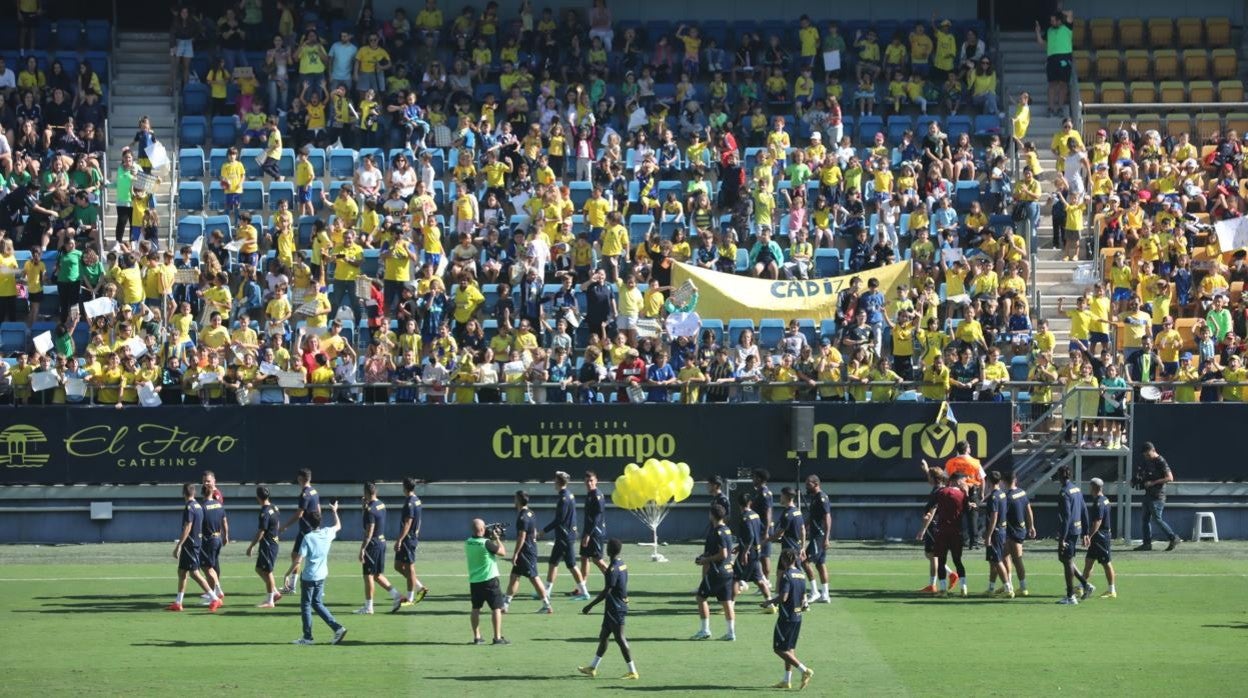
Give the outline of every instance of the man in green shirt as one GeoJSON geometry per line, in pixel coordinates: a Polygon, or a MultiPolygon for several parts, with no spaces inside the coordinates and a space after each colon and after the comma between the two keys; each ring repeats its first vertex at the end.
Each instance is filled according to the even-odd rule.
{"type": "Polygon", "coordinates": [[[1036,41],[1046,47],[1046,74],[1048,82],[1048,116],[1061,116],[1063,107],[1069,102],[1069,83],[1073,66],[1073,10],[1060,10],[1050,15],[1050,26],[1042,33],[1039,21],[1035,25],[1036,41]]]}
{"type": "Polygon", "coordinates": [[[472,519],[472,535],[464,542],[469,576],[472,608],[471,617],[473,636],[472,644],[484,644],[479,628],[481,606],[488,604],[491,610],[494,646],[511,644],[501,633],[502,613],[504,602],[498,581],[499,573],[496,558],[507,554],[498,529],[492,527],[488,529],[482,519],[472,519]]]}

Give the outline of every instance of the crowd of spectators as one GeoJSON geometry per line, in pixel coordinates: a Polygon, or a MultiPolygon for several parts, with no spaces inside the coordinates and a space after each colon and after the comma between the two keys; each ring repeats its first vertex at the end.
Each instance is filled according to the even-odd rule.
{"type": "MultiPolygon", "coordinates": [[[[207,84],[214,112],[238,117],[243,138],[217,172],[231,225],[208,231],[199,245],[163,246],[169,235],[144,236],[144,225],[106,255],[77,262],[66,235],[52,273],[84,299],[112,297],[114,312],[88,318],[62,295],[53,351],[17,359],[10,395],[22,402],[136,403],[146,382],[164,402],[513,402],[635,400],[890,400],[916,392],[922,399],[1006,399],[1011,377],[1056,386],[1055,337],[1042,319],[1033,327],[1028,286],[1042,198],[1035,148],[1026,142],[1028,98],[1016,97],[1011,132],[945,133],[963,106],[985,111],[998,125],[996,75],[973,29],[959,42],[946,19],[908,24],[895,37],[802,18],[764,35],[726,35],[690,22],[655,32],[613,21],[605,3],[558,16],[525,3],[518,16],[500,18],[496,2],[445,20],[432,0],[415,17],[362,18],[326,45],[323,23],[283,3],[244,2],[217,19],[182,8],[175,13],[171,48],[184,82],[207,84]],[[840,295],[833,324],[794,324],[763,348],[752,331],[672,337],[663,330],[668,314],[696,312],[696,288],[672,295],[675,262],[770,278],[816,276],[819,257],[834,249],[837,269],[853,275],[903,259],[911,264],[910,282],[891,297],[858,278],[840,295]],[[263,212],[240,207],[247,170],[239,145],[261,147],[262,180],[279,181],[283,145],[294,145],[294,199],[263,212]],[[324,175],[310,162],[316,147],[407,148],[360,152],[358,168],[333,196],[313,196],[324,175]],[[86,397],[60,387],[36,394],[26,385],[32,372],[53,367],[99,386],[86,397]],[[875,107],[917,118],[922,127],[862,133],[875,107]],[[1011,182],[1005,149],[1017,144],[1027,152],[1018,182],[1011,182]],[[201,53],[213,55],[206,72],[194,69],[201,53]],[[242,66],[264,45],[263,65],[242,66]]],[[[1063,157],[1055,229],[1084,251],[1076,222],[1101,189],[1096,162],[1063,157]]],[[[1141,224],[1122,232],[1123,253],[1141,274],[1131,282],[1150,289],[1154,273],[1144,269],[1169,196],[1158,190],[1141,224]]],[[[1165,186],[1163,168],[1135,167],[1131,156],[1106,160],[1116,168],[1103,203],[1131,209],[1127,192],[1165,186]]],[[[138,176],[148,146],[142,129],[120,172],[138,176]]],[[[1071,348],[1098,358],[1112,344],[1087,337],[1071,348]]],[[[1169,183],[1193,213],[1211,200],[1187,195],[1177,176],[1169,183]]],[[[1238,140],[1231,133],[1223,150],[1237,158],[1238,140]]],[[[6,277],[31,285],[30,270],[6,277]]],[[[1138,358],[1127,343],[1122,362],[1138,358]]]]}

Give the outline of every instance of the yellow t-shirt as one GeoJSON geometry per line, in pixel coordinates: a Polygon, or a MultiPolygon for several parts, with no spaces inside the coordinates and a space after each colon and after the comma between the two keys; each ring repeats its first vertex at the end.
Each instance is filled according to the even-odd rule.
{"type": "Polygon", "coordinates": [[[334,281],[354,281],[360,274],[359,265],[363,258],[364,249],[357,244],[353,243],[349,245],[340,245],[334,248],[333,253],[335,257],[339,254],[343,255],[342,259],[337,259],[335,266],[334,281]]]}
{"type": "Polygon", "coordinates": [[[221,177],[224,194],[241,194],[246,175],[245,168],[241,162],[234,161],[223,163],[221,171],[221,177]]]}
{"type": "Polygon", "coordinates": [[[441,229],[435,224],[427,224],[422,229],[423,248],[426,254],[443,254],[443,248],[441,240],[441,229]]]}
{"type": "Polygon", "coordinates": [[[366,45],[358,49],[356,56],[356,60],[359,64],[361,73],[372,73],[376,72],[378,63],[390,60],[390,56],[384,48],[378,47],[376,48],[366,45]]]}

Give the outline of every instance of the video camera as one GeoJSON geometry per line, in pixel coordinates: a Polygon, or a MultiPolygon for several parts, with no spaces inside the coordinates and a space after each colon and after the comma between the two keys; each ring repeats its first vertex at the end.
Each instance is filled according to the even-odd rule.
{"type": "Polygon", "coordinates": [[[485,528],[488,537],[495,537],[500,539],[504,538],[508,527],[507,523],[498,522],[486,524],[485,528]]]}

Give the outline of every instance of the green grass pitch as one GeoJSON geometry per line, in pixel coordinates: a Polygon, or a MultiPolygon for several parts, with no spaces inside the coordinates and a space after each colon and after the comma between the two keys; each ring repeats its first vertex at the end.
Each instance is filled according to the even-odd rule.
{"type": "MultiPolygon", "coordinates": [[[[595,680],[575,673],[593,655],[601,612],[585,617],[563,594],[572,588],[566,569],[560,574],[554,615],[540,617],[525,585],[503,624],[511,647],[469,646],[467,588],[459,545],[439,542],[421,546],[418,570],[432,591],[423,603],[391,616],[381,594],[375,616],[352,616],[363,600],[354,541],[335,544],[326,596],[330,608],[351,632],[341,646],[329,646],[329,630],[316,619],[316,647],[289,645],[300,633],[297,593],[273,610],[256,609],[263,590],[238,542],[222,553],[227,605],[213,616],[197,606],[199,590],[188,590],[187,610],[179,615],[163,611],[176,589],[171,544],[115,544],[57,547],[11,546],[0,550],[0,695],[52,695],[85,690],[97,695],[186,693],[243,695],[316,694],[563,696],[591,691],[702,694],[724,691],[767,691],[781,676],[781,663],[770,653],[773,617],[761,614],[753,591],[739,600],[736,643],[686,640],[699,627],[692,595],[698,581],[693,546],[675,545],[663,549],[671,563],[650,563],[646,547],[625,546],[631,577],[631,611],[627,629],[642,680],[622,683],[623,662],[612,644],[595,680]]],[[[1243,695],[1248,677],[1243,651],[1248,644],[1248,543],[1184,544],[1174,553],[1117,553],[1119,598],[1058,607],[1063,583],[1051,540],[1031,544],[1028,557],[1031,597],[1011,600],[974,598],[987,584],[982,555],[968,552],[971,598],[930,599],[913,592],[925,583],[926,564],[915,546],[840,542],[830,551],[834,602],[817,605],[806,615],[797,654],[816,671],[809,695],[1243,695]]],[[[712,616],[712,631],[723,634],[723,616],[712,616]]],[[[1094,582],[1105,588],[1099,567],[1094,582]]],[[[592,568],[591,590],[600,580],[592,568]]]]}

